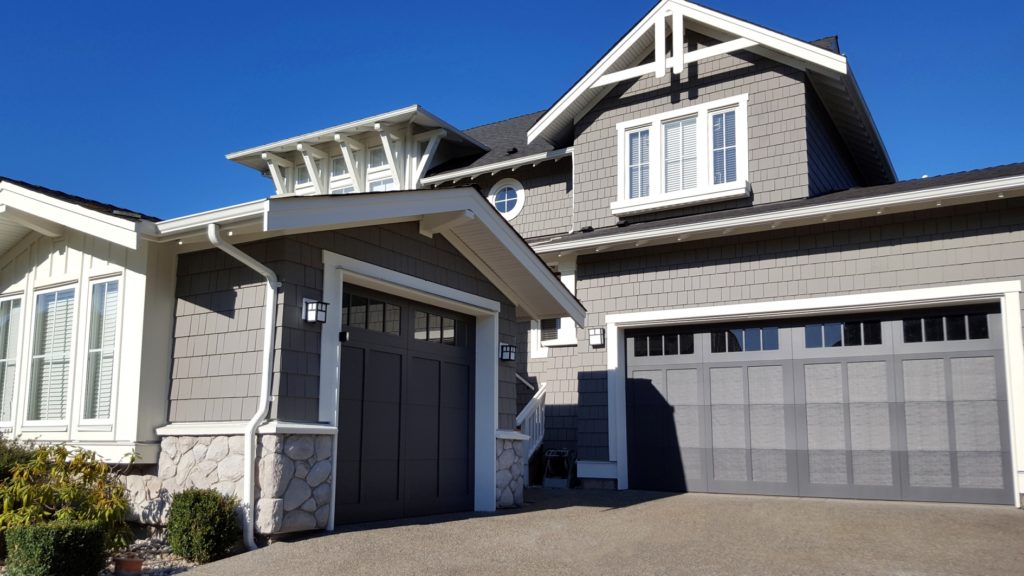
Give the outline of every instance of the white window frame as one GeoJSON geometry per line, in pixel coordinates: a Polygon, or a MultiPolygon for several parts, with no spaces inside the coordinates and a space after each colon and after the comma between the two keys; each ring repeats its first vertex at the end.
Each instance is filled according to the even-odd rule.
{"type": "MultiPolygon", "coordinates": [[[[298,178],[299,170],[309,172],[304,163],[300,161],[288,170],[292,178],[294,194],[307,194],[315,192],[314,180],[317,175],[308,174],[309,178],[307,182],[299,183],[298,178]]],[[[329,166],[330,158],[324,159],[319,159],[313,158],[314,166],[318,167],[319,172],[323,175],[325,171],[325,164],[329,175],[330,164],[329,166]]]]}
{"type": "MultiPolygon", "coordinates": [[[[17,340],[12,358],[15,366],[14,378],[8,384],[11,388],[10,420],[0,420],[0,429],[8,430],[13,428],[17,415],[20,384],[24,366],[22,356],[24,343],[26,303],[25,295],[21,293],[17,293],[0,296],[0,304],[10,301],[20,301],[20,315],[19,324],[16,336],[17,340]]],[[[1,369],[7,368],[4,365],[1,369]]]]}
{"type": "Polygon", "coordinates": [[[54,285],[38,289],[32,293],[31,317],[31,324],[28,329],[26,362],[28,362],[24,389],[25,399],[23,403],[24,417],[23,429],[35,431],[66,431],[71,420],[75,405],[73,385],[75,381],[77,364],[79,315],[81,310],[80,305],[80,288],[77,282],[72,284],[54,285]],[[71,290],[74,296],[74,308],[72,312],[71,339],[71,345],[68,354],[68,377],[65,401],[66,407],[63,419],[56,420],[30,419],[31,400],[33,381],[33,360],[35,347],[36,329],[36,315],[38,311],[38,302],[39,296],[62,291],[71,290]]]}
{"type": "Polygon", "coordinates": [[[612,215],[621,216],[666,209],[692,204],[718,201],[748,196],[749,190],[748,156],[749,152],[747,110],[748,94],[741,95],[632,120],[621,122],[616,125],[617,135],[618,194],[616,201],[611,203],[612,215]],[[688,117],[696,117],[697,151],[697,186],[693,189],[672,193],[664,193],[664,124],[688,117]],[[736,136],[736,181],[713,185],[712,131],[710,119],[712,114],[729,109],[736,110],[735,126],[736,136]],[[628,134],[641,129],[649,129],[649,196],[630,199],[628,167],[629,153],[628,134]]]}
{"type": "MultiPolygon", "coordinates": [[[[529,338],[530,344],[530,358],[546,358],[548,354],[548,349],[554,347],[578,346],[576,325],[571,317],[562,317],[560,321],[557,338],[548,340],[541,340],[540,320],[531,321],[529,338]]],[[[574,296],[576,291],[576,260],[574,256],[559,261],[557,266],[561,282],[574,296]]]]}
{"type": "MultiPolygon", "coordinates": [[[[348,166],[343,155],[332,156],[327,159],[328,163],[328,168],[327,172],[328,180],[328,184],[327,189],[330,194],[347,194],[355,192],[355,182],[353,178],[353,173],[356,168],[348,166]],[[339,161],[346,166],[347,171],[344,175],[334,176],[332,169],[334,161],[339,161]]],[[[354,150],[350,152],[353,156],[353,161],[358,164],[357,156],[358,152],[354,150]]]]}
{"type": "Polygon", "coordinates": [[[498,210],[499,214],[504,218],[509,221],[517,217],[523,209],[526,199],[525,188],[519,181],[512,178],[504,178],[493,185],[487,197],[488,201],[497,209],[495,202],[497,193],[507,187],[513,188],[516,192],[516,205],[509,211],[504,213],[498,210]]]}
{"type": "Polygon", "coordinates": [[[388,171],[386,176],[375,178],[370,180],[368,175],[367,186],[367,192],[381,192],[397,190],[397,184],[388,171]],[[388,185],[392,187],[390,188],[385,187],[385,190],[373,190],[373,186],[382,182],[388,181],[389,180],[392,182],[388,185]]]}
{"type": "Polygon", "coordinates": [[[89,298],[88,307],[82,311],[86,328],[84,332],[82,346],[84,357],[80,360],[83,372],[82,384],[78,393],[80,399],[78,403],[80,415],[79,428],[111,425],[116,420],[120,361],[122,344],[121,338],[123,322],[124,294],[124,281],[122,275],[113,275],[90,279],[87,285],[89,298]],[[119,289],[115,306],[115,323],[113,365],[110,388],[110,406],[109,415],[104,418],[87,418],[85,414],[88,388],[88,372],[89,354],[93,351],[90,347],[90,334],[92,326],[92,295],[95,285],[116,281],[119,289]]]}

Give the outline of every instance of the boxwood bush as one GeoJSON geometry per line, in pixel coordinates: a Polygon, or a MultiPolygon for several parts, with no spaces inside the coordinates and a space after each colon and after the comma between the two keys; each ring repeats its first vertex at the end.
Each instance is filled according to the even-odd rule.
{"type": "Polygon", "coordinates": [[[236,512],[237,502],[235,498],[229,498],[212,489],[190,489],[174,495],[168,514],[167,536],[169,545],[175,554],[196,562],[205,563],[227,556],[238,543],[241,537],[241,532],[236,512]]]}
{"type": "Polygon", "coordinates": [[[99,521],[59,521],[30,525],[9,527],[5,535],[8,548],[6,571],[7,576],[94,576],[106,566],[106,530],[99,521]]]}

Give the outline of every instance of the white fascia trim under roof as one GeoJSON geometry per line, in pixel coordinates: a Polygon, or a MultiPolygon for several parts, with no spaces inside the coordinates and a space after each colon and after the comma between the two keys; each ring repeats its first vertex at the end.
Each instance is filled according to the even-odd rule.
{"type": "Polygon", "coordinates": [[[499,162],[441,173],[422,179],[422,183],[427,185],[451,180],[455,181],[469,177],[478,176],[483,174],[522,166],[528,164],[538,163],[562,158],[573,154],[573,147],[566,148],[549,151],[499,162]]]}
{"type": "MultiPolygon", "coordinates": [[[[475,188],[462,187],[436,190],[421,190],[327,196],[275,197],[268,201],[264,232],[289,232],[310,231],[418,220],[432,214],[455,213],[469,211],[515,258],[519,263],[577,324],[583,325],[586,311],[580,303],[487,200],[475,188]]],[[[529,309],[529,304],[516,294],[504,294],[522,309],[529,309]]],[[[480,271],[500,288],[502,283],[495,271],[480,271]]]]}
{"type": "Polygon", "coordinates": [[[236,161],[249,156],[275,151],[282,147],[293,148],[297,144],[331,136],[336,133],[372,128],[373,124],[385,122],[407,115],[419,115],[426,116],[440,127],[466,141],[486,151],[490,148],[486,146],[425,109],[417,104],[407,107],[301,135],[243,150],[227,154],[227,159],[236,161]]]}
{"type": "Polygon", "coordinates": [[[727,15],[702,6],[679,0],[662,0],[599,61],[527,131],[528,144],[542,136],[555,121],[566,113],[568,108],[578,99],[583,97],[593,86],[623,55],[632,44],[642,39],[653,19],[666,9],[679,10],[684,18],[684,27],[687,18],[736,36],[750,39],[767,48],[807,63],[809,67],[841,75],[846,74],[848,70],[846,57],[814,45],[727,15]]]}
{"type": "Polygon", "coordinates": [[[827,221],[838,221],[863,217],[866,211],[873,211],[877,214],[886,214],[888,210],[924,202],[934,202],[931,207],[940,207],[943,200],[959,200],[994,194],[1007,194],[1011,192],[1024,192],[1024,176],[1010,177],[851,200],[736,217],[632,232],[627,231],[607,236],[559,242],[555,239],[544,243],[538,243],[531,245],[537,253],[548,253],[600,247],[612,247],[616,245],[676,237],[694,240],[709,237],[707,233],[724,231],[723,235],[733,235],[800,225],[815,219],[814,224],[827,217],[827,221]]]}
{"type": "Polygon", "coordinates": [[[7,206],[37,218],[80,231],[81,232],[135,250],[138,245],[139,230],[146,227],[148,222],[130,220],[102,213],[89,208],[23,187],[3,179],[0,183],[0,205],[7,206]]]}
{"type": "Polygon", "coordinates": [[[200,232],[204,233],[208,224],[213,223],[224,225],[254,220],[262,220],[267,209],[267,198],[248,202],[165,220],[155,223],[157,240],[168,240],[178,235],[200,232]]]}

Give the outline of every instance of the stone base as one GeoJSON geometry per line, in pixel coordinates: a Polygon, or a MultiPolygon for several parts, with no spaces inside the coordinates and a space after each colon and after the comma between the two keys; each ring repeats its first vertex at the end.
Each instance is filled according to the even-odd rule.
{"type": "MultiPolygon", "coordinates": [[[[278,435],[259,435],[257,449],[255,530],[261,534],[276,534],[327,528],[332,493],[333,455],[333,435],[278,435]]],[[[125,481],[129,503],[129,520],[147,525],[166,526],[169,506],[174,494],[189,488],[211,488],[241,501],[243,494],[244,454],[244,438],[240,435],[226,436],[169,436],[162,439],[157,474],[136,474],[126,476],[125,481]]]]}
{"type": "Polygon", "coordinates": [[[496,438],[496,506],[500,509],[520,507],[523,503],[524,477],[525,468],[523,463],[524,441],[520,439],[496,438]]]}

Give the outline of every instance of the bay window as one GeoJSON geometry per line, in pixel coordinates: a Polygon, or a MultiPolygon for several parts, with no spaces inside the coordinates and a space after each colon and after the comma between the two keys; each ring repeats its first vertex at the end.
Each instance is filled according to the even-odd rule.
{"type": "Polygon", "coordinates": [[[117,279],[94,284],[92,288],[92,297],[89,321],[89,333],[84,414],[84,419],[106,419],[110,417],[113,381],[114,377],[117,317],[119,286],[117,279]]]}
{"type": "Polygon", "coordinates": [[[671,208],[688,204],[723,200],[747,195],[747,145],[746,94],[617,124],[620,174],[618,199],[611,206],[613,214],[624,215],[671,208]]]}
{"type": "Polygon", "coordinates": [[[17,384],[17,362],[18,344],[21,325],[21,298],[12,298],[0,302],[0,422],[7,423],[13,421],[13,404],[14,394],[17,384]]]}
{"type": "Polygon", "coordinates": [[[36,298],[35,319],[28,411],[28,420],[65,421],[71,363],[75,293],[73,287],[39,294],[36,298]]]}

